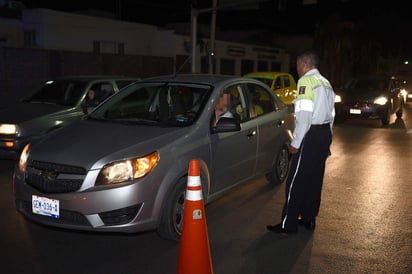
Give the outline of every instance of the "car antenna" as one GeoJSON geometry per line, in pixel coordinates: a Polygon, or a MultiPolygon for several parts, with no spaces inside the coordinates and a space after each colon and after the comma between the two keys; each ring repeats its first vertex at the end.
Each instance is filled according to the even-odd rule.
{"type": "Polygon", "coordinates": [[[185,60],[179,68],[174,74],[174,78],[175,78],[177,74],[181,71],[187,62],[192,58],[192,54],[190,54],[185,60]]]}

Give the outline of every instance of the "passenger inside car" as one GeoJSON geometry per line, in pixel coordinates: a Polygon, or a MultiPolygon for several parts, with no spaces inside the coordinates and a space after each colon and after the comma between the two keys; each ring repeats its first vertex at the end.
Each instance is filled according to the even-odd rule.
{"type": "Polygon", "coordinates": [[[213,125],[215,126],[218,122],[220,118],[224,117],[229,118],[234,118],[234,114],[230,111],[231,101],[231,94],[227,91],[225,91],[220,97],[215,107],[215,113],[213,121],[213,125]]]}
{"type": "Polygon", "coordinates": [[[92,88],[89,89],[84,102],[82,105],[82,109],[84,113],[88,113],[92,107],[93,108],[96,107],[99,103],[98,99],[97,99],[95,90],[92,88]]]}

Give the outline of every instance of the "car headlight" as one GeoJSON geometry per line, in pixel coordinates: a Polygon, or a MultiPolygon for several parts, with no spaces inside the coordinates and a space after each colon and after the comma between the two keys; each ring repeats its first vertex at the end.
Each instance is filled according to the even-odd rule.
{"type": "Polygon", "coordinates": [[[409,92],[405,89],[403,87],[400,91],[401,95],[405,97],[408,93],[409,92]]]}
{"type": "Polygon", "coordinates": [[[97,180],[96,185],[110,185],[124,182],[140,178],[148,174],[156,165],[159,160],[158,152],[154,152],[145,156],[137,158],[111,163],[107,165],[103,168],[98,176],[97,180]]]}
{"type": "Polygon", "coordinates": [[[23,173],[25,172],[26,168],[27,160],[29,155],[30,145],[31,144],[27,144],[23,149],[21,154],[19,160],[18,166],[20,171],[23,173]]]}
{"type": "Polygon", "coordinates": [[[0,124],[0,134],[9,135],[15,135],[17,134],[19,130],[19,126],[15,124],[0,124]]]}
{"type": "Polygon", "coordinates": [[[341,96],[336,94],[335,97],[335,103],[341,103],[342,101],[342,100],[341,96]]]}
{"type": "Polygon", "coordinates": [[[375,104],[381,105],[385,105],[387,103],[388,99],[386,97],[382,96],[375,98],[373,102],[375,104]]]}

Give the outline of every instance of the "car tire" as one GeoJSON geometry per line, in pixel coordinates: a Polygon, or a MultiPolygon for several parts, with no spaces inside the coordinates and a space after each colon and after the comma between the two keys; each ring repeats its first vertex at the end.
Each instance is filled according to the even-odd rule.
{"type": "Polygon", "coordinates": [[[163,238],[168,240],[179,241],[180,239],[183,222],[184,210],[184,205],[186,193],[187,177],[180,178],[175,187],[170,194],[163,209],[160,223],[157,233],[158,231],[159,236],[163,238]]]}
{"type": "Polygon", "coordinates": [[[291,159],[288,147],[285,143],[280,149],[276,157],[274,164],[271,171],[267,174],[266,175],[266,179],[268,180],[269,184],[273,186],[281,184],[284,182],[288,174],[290,166],[290,159],[291,159]]]}

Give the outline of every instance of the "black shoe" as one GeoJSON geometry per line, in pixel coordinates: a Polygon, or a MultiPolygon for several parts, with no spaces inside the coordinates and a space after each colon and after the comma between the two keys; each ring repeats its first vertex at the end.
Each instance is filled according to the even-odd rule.
{"type": "Polygon", "coordinates": [[[300,224],[298,225],[306,226],[304,227],[308,230],[314,230],[316,226],[316,221],[317,220],[313,219],[309,221],[305,221],[301,219],[299,219],[298,223],[300,224]]]}
{"type": "Polygon", "coordinates": [[[284,235],[294,234],[297,233],[297,229],[296,231],[287,230],[283,228],[281,224],[276,224],[278,225],[267,225],[267,229],[272,232],[284,235]]]}

